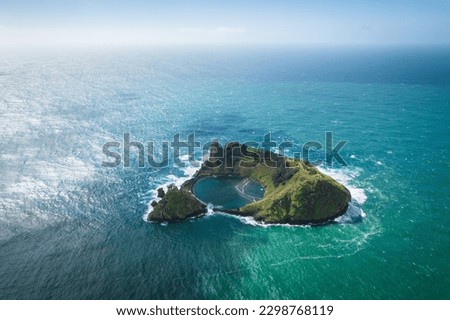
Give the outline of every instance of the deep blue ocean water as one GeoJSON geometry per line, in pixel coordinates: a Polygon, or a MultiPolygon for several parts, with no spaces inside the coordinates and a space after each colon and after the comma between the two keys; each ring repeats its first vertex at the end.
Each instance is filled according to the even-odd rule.
{"type": "Polygon", "coordinates": [[[318,49],[285,48],[219,49],[159,48],[133,50],[0,52],[0,298],[7,299],[294,299],[393,299],[450,298],[450,48],[318,49]],[[218,213],[176,224],[151,224],[143,221],[156,190],[161,185],[180,182],[196,169],[191,166],[180,168],[172,163],[166,168],[139,167],[135,158],[130,167],[102,168],[102,161],[108,160],[101,150],[107,141],[123,142],[123,133],[130,133],[133,141],[154,141],[157,151],[178,132],[183,139],[193,132],[199,141],[261,141],[264,134],[270,132],[276,142],[293,141],[299,146],[308,141],[325,142],[325,131],[333,131],[333,141],[348,140],[340,154],[348,165],[319,168],[350,187],[356,209],[329,225],[317,227],[260,226],[250,221],[218,213]]]}

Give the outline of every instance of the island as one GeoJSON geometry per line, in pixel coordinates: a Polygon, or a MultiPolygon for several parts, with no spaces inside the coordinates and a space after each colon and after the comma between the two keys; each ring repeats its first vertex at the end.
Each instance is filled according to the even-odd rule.
{"type": "Polygon", "coordinates": [[[207,204],[202,202],[193,192],[194,185],[201,179],[209,177],[239,177],[253,180],[260,183],[264,188],[264,195],[261,199],[255,200],[238,208],[228,209],[214,207],[212,209],[235,215],[252,217],[257,221],[267,224],[290,224],[294,225],[313,224],[321,224],[333,220],[346,212],[351,198],[349,190],[344,186],[332,178],[322,173],[310,163],[299,159],[291,158],[266,150],[257,149],[237,142],[231,142],[222,147],[218,142],[214,140],[209,149],[209,156],[192,178],[186,181],[179,187],[172,185],[168,187],[166,191],[160,188],[158,194],[159,201],[153,201],[151,210],[148,216],[148,221],[162,222],[178,221],[193,217],[203,216],[207,211],[207,204]]]}

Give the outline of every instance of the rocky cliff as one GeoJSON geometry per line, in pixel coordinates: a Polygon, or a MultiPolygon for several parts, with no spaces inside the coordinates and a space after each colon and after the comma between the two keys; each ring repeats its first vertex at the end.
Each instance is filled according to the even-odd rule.
{"type": "Polygon", "coordinates": [[[272,152],[252,148],[233,142],[223,147],[216,142],[211,145],[209,158],[202,165],[193,178],[185,182],[181,188],[172,187],[162,196],[160,202],[153,202],[153,210],[147,218],[151,221],[172,221],[200,215],[206,212],[206,207],[192,193],[192,187],[199,178],[210,176],[226,176],[231,175],[251,178],[262,184],[265,189],[264,198],[235,210],[227,210],[228,213],[246,216],[252,216],[256,220],[266,223],[276,224],[280,223],[295,224],[323,223],[342,215],[347,210],[351,197],[350,192],[341,184],[330,177],[323,174],[307,162],[278,155],[272,152]]]}

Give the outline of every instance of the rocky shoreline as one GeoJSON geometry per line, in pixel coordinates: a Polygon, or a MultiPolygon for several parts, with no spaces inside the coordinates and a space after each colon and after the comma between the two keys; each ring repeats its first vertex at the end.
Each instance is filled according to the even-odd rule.
{"type": "Polygon", "coordinates": [[[254,179],[265,187],[265,193],[263,199],[248,204],[237,209],[213,209],[235,215],[252,217],[257,221],[268,224],[290,224],[294,225],[311,224],[321,224],[334,219],[345,213],[351,198],[350,192],[340,183],[318,171],[315,167],[304,161],[285,157],[269,151],[251,148],[235,142],[229,143],[223,147],[214,141],[211,146],[208,160],[202,163],[201,167],[192,178],[183,183],[181,187],[169,186],[167,191],[158,188],[158,196],[161,200],[152,202],[152,210],[148,215],[148,221],[162,222],[167,221],[179,221],[189,218],[201,216],[207,212],[207,207],[193,194],[193,186],[201,178],[213,176],[234,176],[254,179]]]}

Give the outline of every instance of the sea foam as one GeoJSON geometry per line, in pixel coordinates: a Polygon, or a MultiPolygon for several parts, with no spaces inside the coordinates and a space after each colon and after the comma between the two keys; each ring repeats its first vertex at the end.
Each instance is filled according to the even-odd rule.
{"type": "Polygon", "coordinates": [[[185,167],[181,168],[183,175],[179,176],[172,174],[167,175],[151,192],[150,198],[148,202],[147,210],[143,216],[143,218],[146,222],[149,214],[152,212],[153,208],[151,205],[152,202],[160,200],[157,194],[158,194],[157,189],[162,188],[166,193],[169,186],[174,185],[179,188],[181,187],[183,183],[193,177],[198,168],[195,167],[185,162],[185,167]]]}
{"type": "Polygon", "coordinates": [[[351,168],[341,168],[339,169],[320,166],[318,170],[334,179],[345,186],[349,190],[351,194],[351,201],[347,210],[345,214],[335,219],[334,221],[340,223],[354,223],[359,222],[367,216],[361,207],[367,200],[367,196],[364,189],[357,187],[352,184],[352,181],[360,175],[362,169],[357,167],[351,168]]]}
{"type": "MultiPolygon", "coordinates": [[[[318,170],[334,179],[345,186],[351,192],[351,201],[345,214],[333,220],[338,223],[354,223],[359,222],[367,216],[360,206],[368,199],[364,189],[354,186],[351,182],[357,177],[358,177],[362,169],[357,167],[353,168],[341,168],[339,169],[320,166],[318,170]]],[[[193,177],[198,168],[191,165],[187,162],[187,157],[183,157],[186,166],[182,168],[183,176],[177,176],[173,174],[167,175],[159,185],[151,191],[151,196],[148,202],[148,208],[146,212],[143,216],[143,220],[147,221],[147,216],[151,213],[152,209],[151,203],[160,199],[157,195],[157,190],[162,187],[164,191],[167,191],[170,184],[179,187],[186,181],[193,177]]],[[[255,220],[251,217],[241,217],[220,212],[216,212],[218,213],[236,217],[244,223],[249,225],[265,227],[273,226],[294,227],[300,227],[287,224],[276,224],[270,225],[264,224],[255,220]]],[[[209,207],[207,215],[213,215],[216,213],[209,207]]]]}

